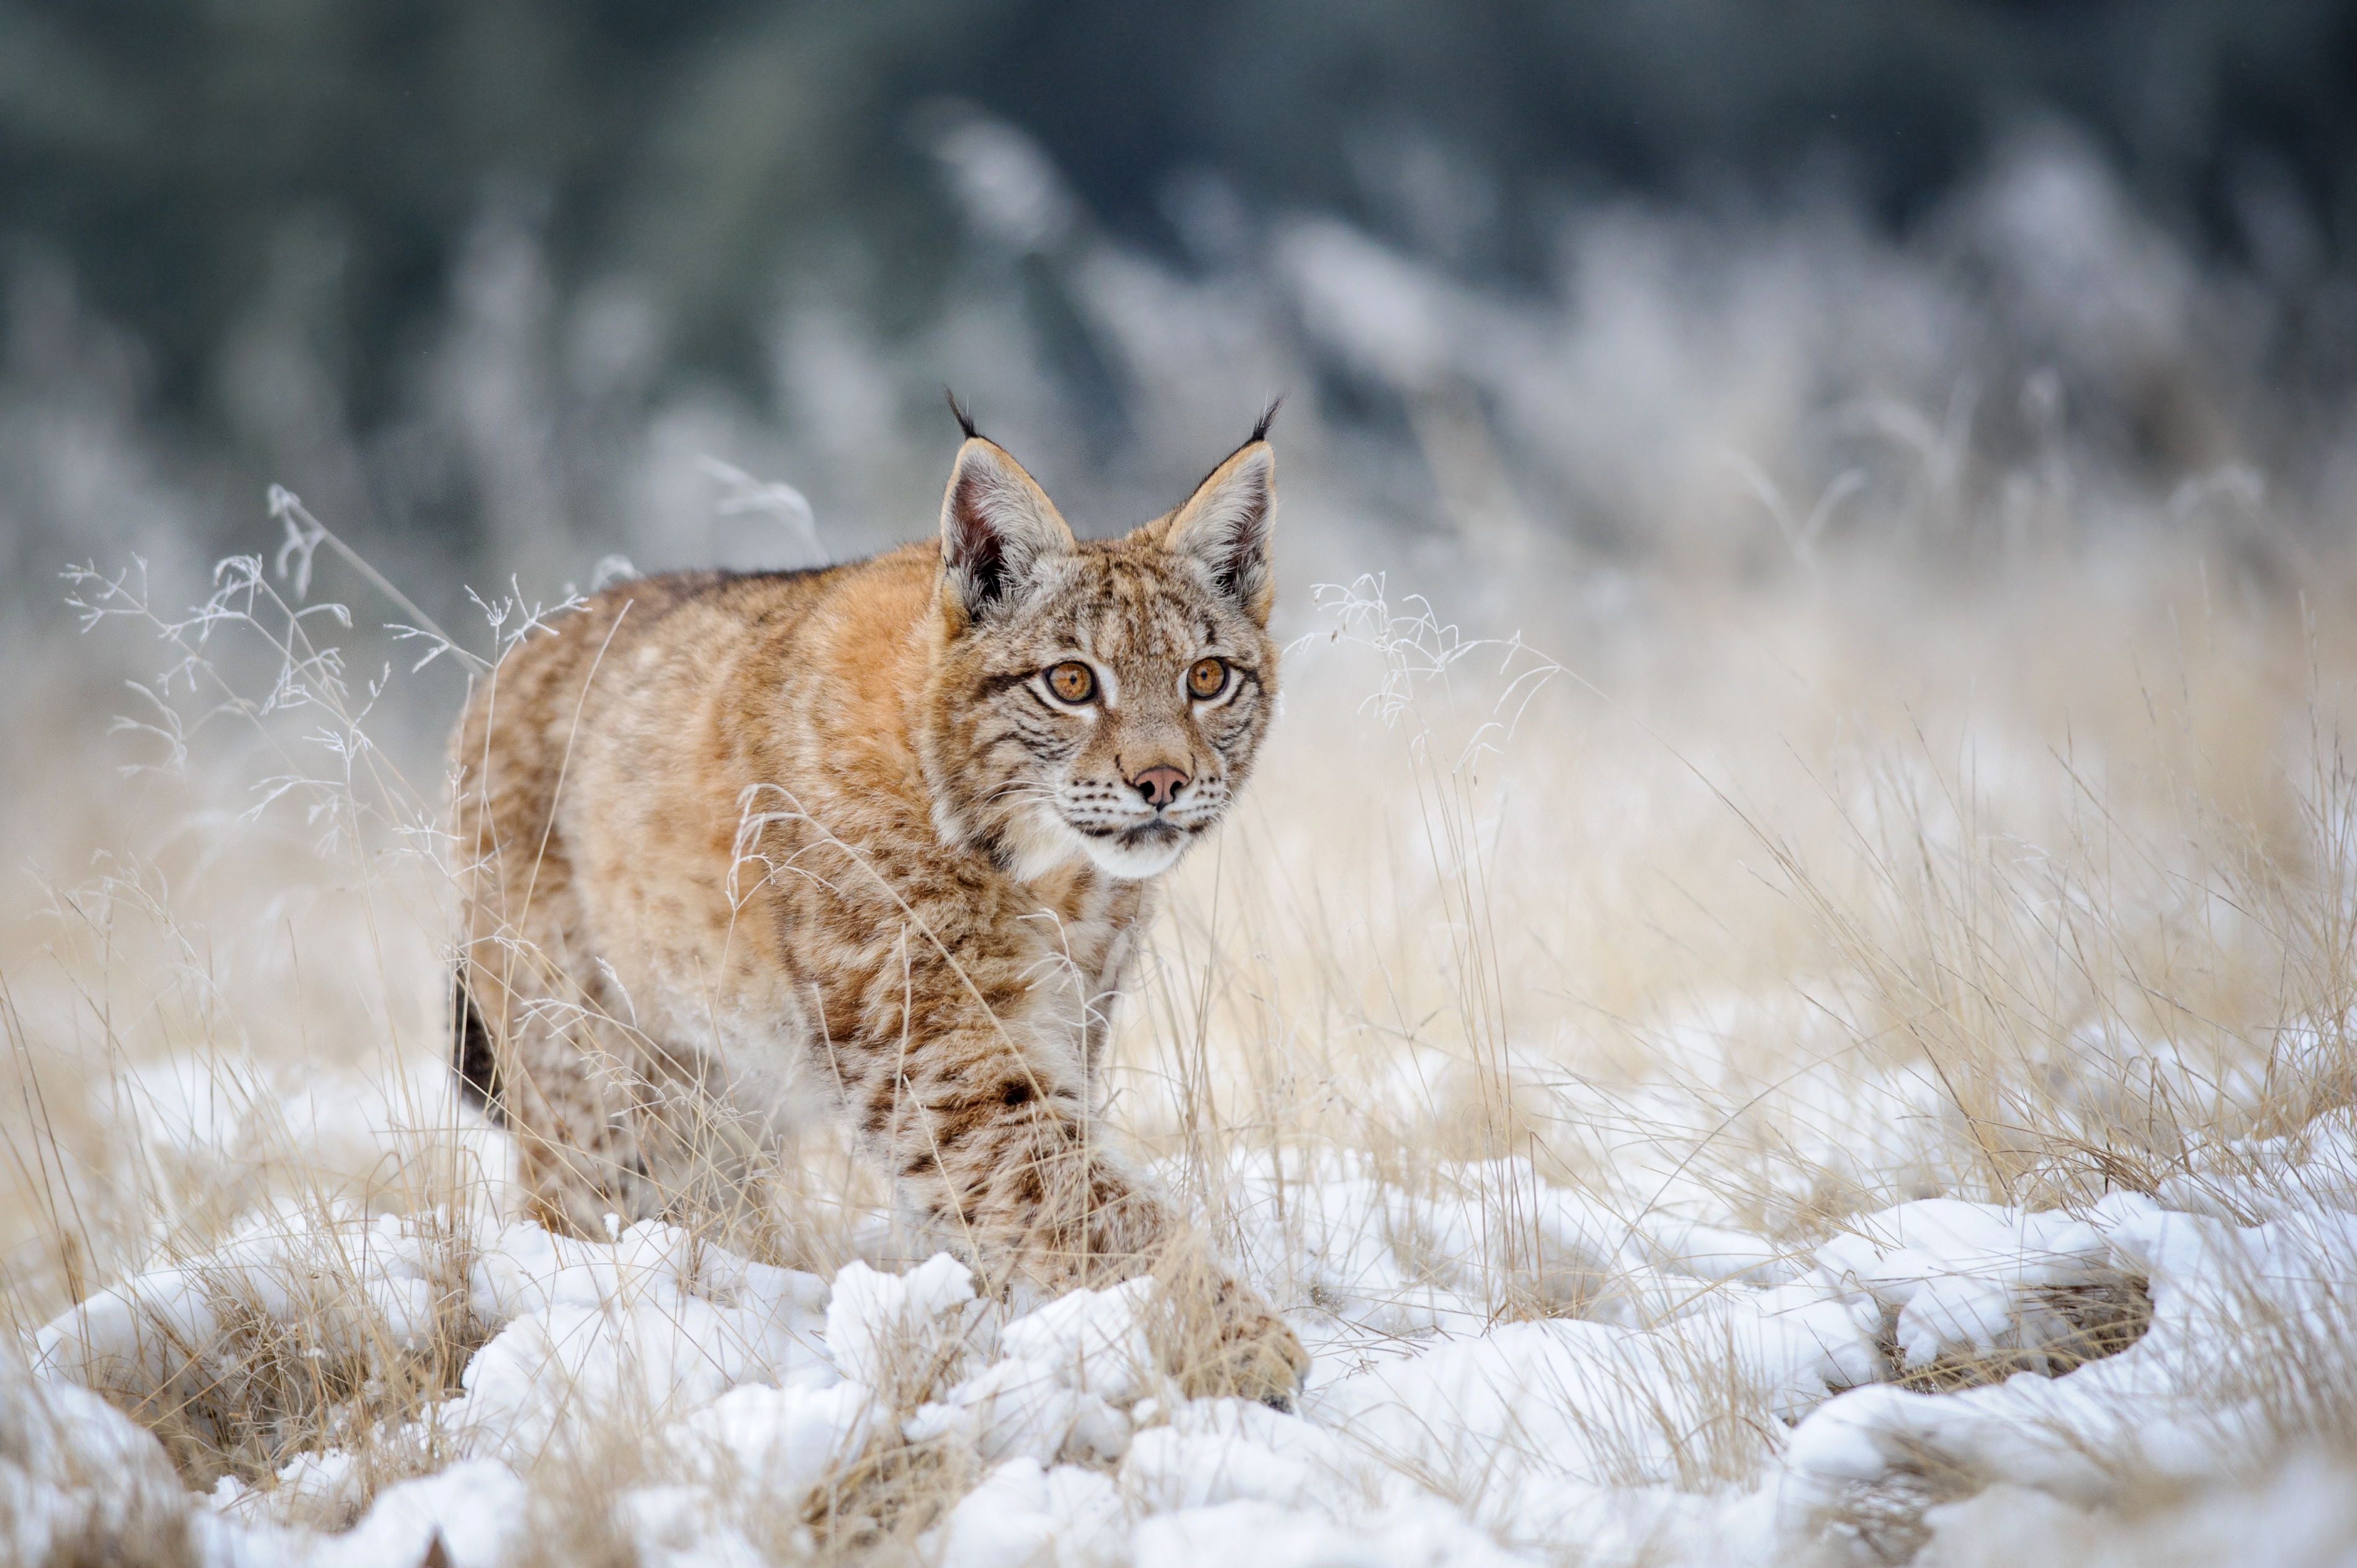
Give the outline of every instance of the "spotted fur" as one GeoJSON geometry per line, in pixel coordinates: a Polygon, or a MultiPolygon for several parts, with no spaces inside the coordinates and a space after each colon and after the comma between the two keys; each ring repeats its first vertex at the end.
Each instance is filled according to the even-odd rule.
{"type": "MultiPolygon", "coordinates": [[[[1276,693],[1277,650],[1267,635],[1273,458],[1263,430],[1214,470],[1185,505],[1115,541],[1078,542],[1039,485],[998,446],[974,435],[956,454],[937,542],[813,573],[671,575],[619,585],[509,657],[473,696],[457,736],[457,832],[468,859],[457,1025],[459,1079],[513,1130],[530,1208],[551,1227],[597,1234],[608,1213],[640,1217],[677,1206],[696,1185],[741,1183],[761,1137],[801,1102],[832,1106],[913,1210],[999,1287],[1041,1292],[1112,1283],[1165,1264],[1186,1239],[1168,1201],[1095,1122],[1094,1068],[1159,875],[1219,823],[1248,775],[1276,693]],[[1077,661],[1093,680],[1087,701],[1062,698],[1048,672],[1077,661]],[[1208,699],[1186,684],[1207,658],[1226,674],[1208,699]]],[[[1216,1331],[1238,1387],[1278,1398],[1307,1366],[1297,1340],[1250,1290],[1215,1268],[1216,1331]]]]}

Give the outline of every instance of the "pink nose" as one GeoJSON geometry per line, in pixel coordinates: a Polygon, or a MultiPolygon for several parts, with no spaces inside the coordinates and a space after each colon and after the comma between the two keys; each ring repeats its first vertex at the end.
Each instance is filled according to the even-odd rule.
{"type": "Polygon", "coordinates": [[[1157,808],[1167,807],[1174,800],[1178,791],[1188,784],[1189,777],[1174,766],[1161,765],[1146,769],[1129,780],[1147,803],[1157,808]]]}

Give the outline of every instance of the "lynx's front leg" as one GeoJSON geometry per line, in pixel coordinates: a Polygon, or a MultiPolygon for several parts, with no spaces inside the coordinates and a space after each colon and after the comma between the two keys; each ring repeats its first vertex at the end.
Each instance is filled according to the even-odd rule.
{"type": "Polygon", "coordinates": [[[1298,1389],[1309,1363],[1296,1336],[1250,1287],[1206,1253],[1151,1180],[1115,1148],[1092,1113],[1077,1054],[1024,1036],[1021,1027],[985,1004],[990,993],[956,995],[973,975],[992,969],[986,959],[963,964],[923,963],[911,955],[906,973],[890,976],[896,996],[867,1013],[879,1025],[854,1063],[838,1060],[864,1146],[889,1167],[901,1190],[931,1224],[961,1245],[992,1288],[1021,1284],[1051,1294],[1160,1273],[1169,1279],[1181,1316],[1200,1322],[1199,1345],[1179,1347],[1180,1372],[1207,1391],[1231,1391],[1282,1404],[1298,1389]],[[900,1039],[901,998],[913,1025],[908,1044],[900,1039]]]}

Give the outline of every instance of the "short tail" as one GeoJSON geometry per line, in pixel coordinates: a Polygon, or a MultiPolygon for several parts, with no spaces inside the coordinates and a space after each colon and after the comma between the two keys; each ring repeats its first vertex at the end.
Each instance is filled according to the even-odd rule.
{"type": "Polygon", "coordinates": [[[505,1125],[496,1059],[489,1027],[466,984],[463,964],[454,975],[452,1064],[461,1099],[485,1114],[494,1124],[505,1125]]]}

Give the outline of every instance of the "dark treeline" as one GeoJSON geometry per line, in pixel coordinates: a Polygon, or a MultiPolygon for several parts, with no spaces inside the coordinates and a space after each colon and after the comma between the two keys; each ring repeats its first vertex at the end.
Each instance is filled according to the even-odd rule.
{"type": "Polygon", "coordinates": [[[2330,270],[2357,239],[2357,10],[2338,0],[2121,0],[2043,4],[1958,0],[1619,0],[1405,5],[1372,0],[1143,6],[1121,0],[864,0],[860,5],[644,0],[17,0],[0,7],[0,232],[21,252],[62,260],[91,307],[144,343],[155,410],[193,433],[215,421],[221,346],[258,296],[314,287],[318,350],[358,426],[392,403],[447,299],[454,251],[488,200],[530,207],[560,291],[619,276],[660,303],[670,373],[752,375],[760,322],[800,267],[857,278],[880,325],[927,312],[957,228],[921,143],[927,106],[962,99],[1031,133],[1111,230],[1185,263],[1172,204],[1211,170],[1257,208],[1327,210],[1458,271],[1510,277],[1540,263],[1551,209],[1621,191],[1716,201],[1827,185],[1895,229],[1931,210],[2006,124],[2047,113],[2090,133],[2142,207],[2193,249],[2263,273],[2330,270]],[[2251,216],[2254,189],[2311,216],[2294,236],[2251,216]],[[289,255],[317,275],[289,282],[289,255]]]}

